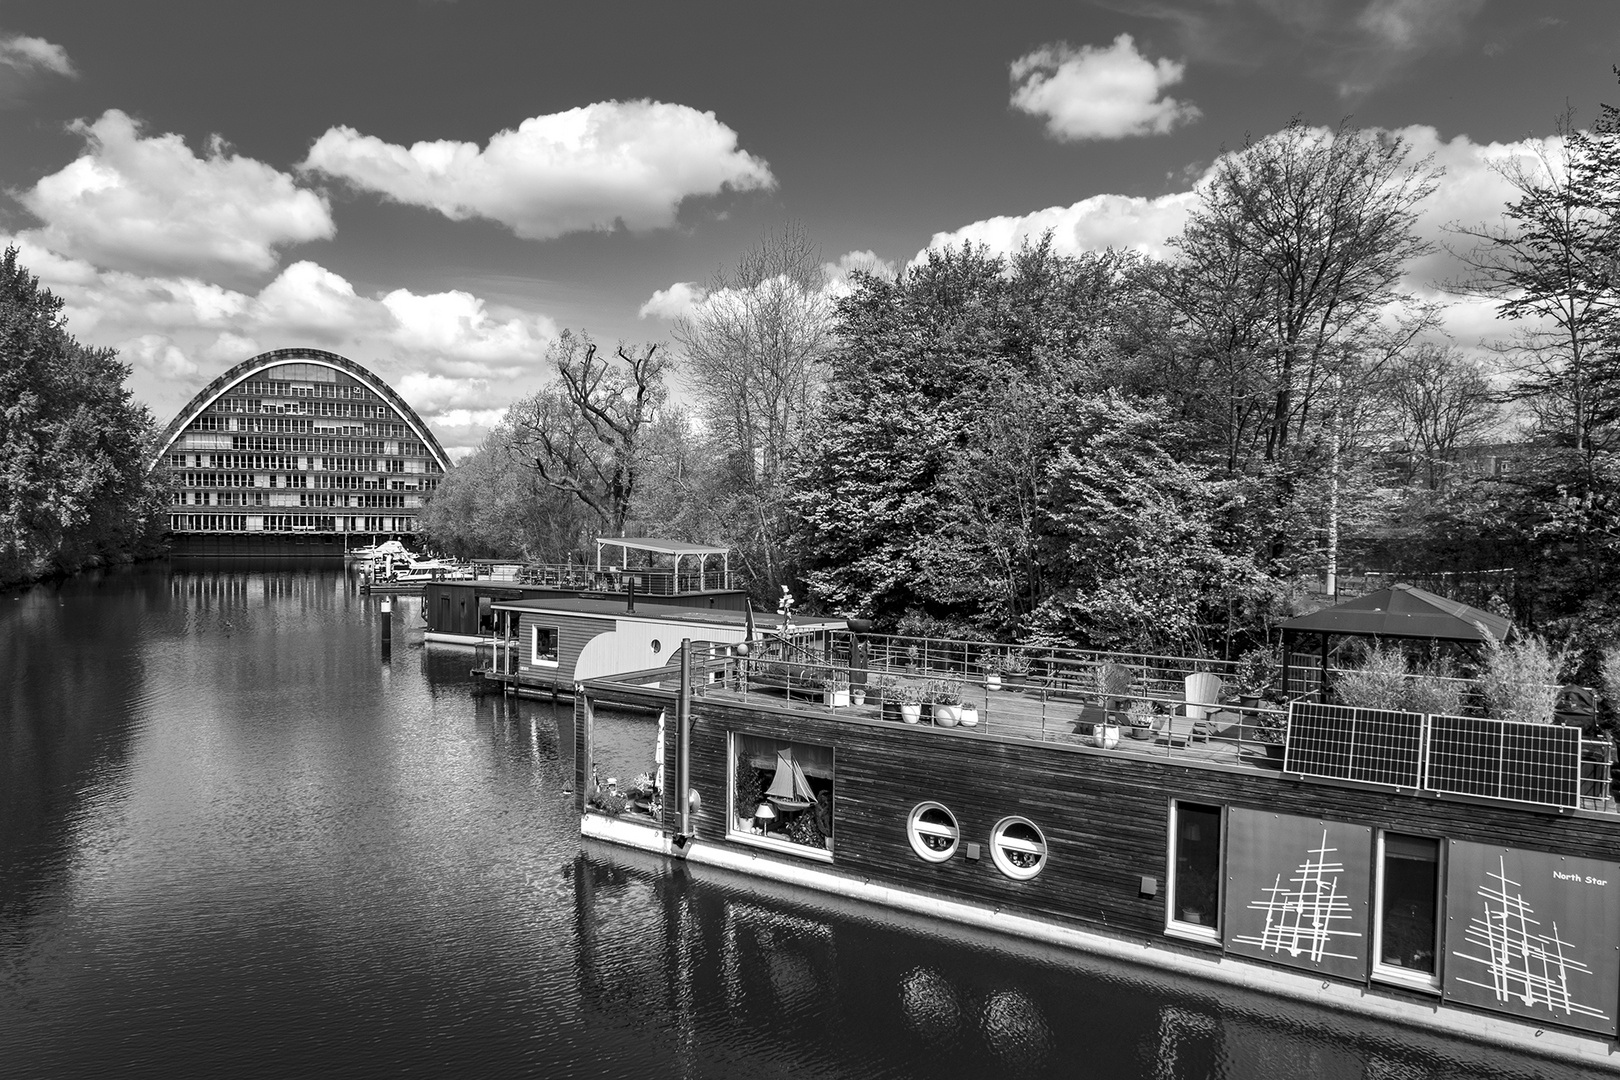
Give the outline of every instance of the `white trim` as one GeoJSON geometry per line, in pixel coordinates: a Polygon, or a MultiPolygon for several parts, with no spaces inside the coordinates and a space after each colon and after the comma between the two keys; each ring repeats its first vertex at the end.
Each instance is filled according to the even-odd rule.
{"type": "Polygon", "coordinates": [[[1445,893],[1445,863],[1446,845],[1437,838],[1379,828],[1376,832],[1373,873],[1374,887],[1372,919],[1373,928],[1371,946],[1371,976],[1373,980],[1435,995],[1441,992],[1440,967],[1443,940],[1442,912],[1445,893]],[[1427,973],[1382,962],[1385,861],[1385,836],[1392,832],[1396,835],[1434,841],[1436,848],[1435,952],[1433,973],[1427,973]]]}
{"type": "Polygon", "coordinates": [[[1431,1003],[1369,994],[1363,986],[1329,980],[1230,955],[1188,951],[1151,941],[1136,941],[885,885],[802,861],[781,861],[730,844],[693,839],[678,850],[669,835],[654,827],[598,814],[585,814],[581,821],[581,836],[667,856],[682,857],[690,863],[823,892],[890,909],[945,920],[1116,960],[1246,989],[1273,998],[1394,1023],[1470,1043],[1506,1046],[1514,1050],[1591,1069],[1620,1069],[1620,1044],[1555,1028],[1538,1028],[1534,1022],[1431,1003]]]}
{"type": "Polygon", "coordinates": [[[1049,859],[1048,846],[1043,831],[1029,818],[1019,815],[1010,815],[998,821],[991,831],[989,845],[992,861],[1000,872],[1010,879],[1024,881],[1033,879],[1043,871],[1049,859]],[[1007,829],[1015,825],[1023,825],[1034,831],[1039,840],[1037,844],[1004,835],[1007,829]],[[1038,861],[1032,866],[1026,867],[1015,864],[1007,856],[1002,848],[1007,848],[1023,854],[1033,854],[1039,856],[1038,861]]]}
{"type": "Polygon", "coordinates": [[[942,803],[930,800],[917,804],[909,814],[906,827],[908,841],[918,857],[930,863],[943,863],[949,861],[956,853],[960,845],[960,825],[954,813],[942,803]],[[951,842],[948,848],[937,850],[928,847],[922,838],[923,832],[938,837],[947,837],[951,842]],[[921,821],[922,814],[937,809],[951,821],[949,827],[921,821]]]}
{"type": "Polygon", "coordinates": [[[1216,909],[1213,924],[1191,923],[1175,918],[1175,898],[1178,824],[1180,803],[1203,807],[1213,807],[1218,811],[1220,832],[1220,865],[1224,870],[1226,853],[1227,833],[1226,808],[1223,804],[1201,803],[1193,799],[1183,800],[1171,799],[1169,812],[1167,847],[1166,884],[1164,895],[1164,931],[1167,935],[1208,944],[1220,944],[1225,900],[1225,872],[1217,874],[1216,909]]]}

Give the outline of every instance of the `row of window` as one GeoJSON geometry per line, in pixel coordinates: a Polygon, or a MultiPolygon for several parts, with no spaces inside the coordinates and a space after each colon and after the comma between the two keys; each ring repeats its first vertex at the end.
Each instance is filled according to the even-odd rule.
{"type": "MultiPolygon", "coordinates": [[[[1373,974],[1381,980],[1426,988],[1438,987],[1437,951],[1441,921],[1442,844],[1438,839],[1379,830],[1376,837],[1373,924],[1373,974]]],[[[1180,801],[1172,806],[1169,894],[1167,929],[1175,934],[1219,943],[1224,905],[1223,868],[1226,864],[1224,808],[1180,801]]]]}
{"type": "Polygon", "coordinates": [[[408,517],[362,516],[335,517],[331,516],[278,514],[273,515],[207,514],[170,514],[170,529],[176,532],[259,531],[332,532],[411,532],[415,530],[414,520],[408,517]]]}
{"type": "Polygon", "coordinates": [[[407,457],[430,457],[422,443],[411,441],[393,443],[378,439],[343,439],[308,437],[301,435],[229,435],[229,447],[224,446],[225,436],[217,437],[217,448],[241,451],[256,451],[334,454],[395,454],[407,457]]]}
{"type": "MultiPolygon", "coordinates": [[[[438,464],[383,458],[359,458],[326,456],[264,455],[212,453],[176,453],[166,455],[164,463],[173,469],[250,470],[256,472],[304,472],[385,473],[419,475],[438,472],[438,464]]],[[[192,486],[222,486],[204,483],[192,486]]]]}
{"type": "MultiPolygon", "coordinates": [[[[988,848],[993,864],[1006,876],[1015,880],[1027,880],[1039,875],[1046,862],[1047,844],[1042,830],[1028,818],[1014,815],[1003,818],[990,830],[988,848]]],[[[937,802],[924,802],[914,807],[907,820],[907,837],[916,854],[928,862],[944,863],[956,855],[961,843],[961,833],[956,818],[947,807],[937,802]]]]}
{"type": "MultiPolygon", "coordinates": [[[[404,423],[380,423],[374,422],[349,424],[323,423],[319,420],[296,418],[235,417],[206,412],[194,418],[186,430],[196,432],[229,432],[263,434],[287,434],[294,435],[321,434],[360,438],[406,439],[413,434],[412,430],[404,423]]],[[[420,455],[425,452],[418,442],[406,442],[412,449],[404,452],[420,455]]]]}
{"type": "Polygon", "coordinates": [[[333,383],[321,382],[306,386],[278,380],[258,380],[239,383],[226,392],[231,395],[251,397],[321,397],[345,400],[375,400],[376,396],[364,387],[354,383],[333,383]]]}

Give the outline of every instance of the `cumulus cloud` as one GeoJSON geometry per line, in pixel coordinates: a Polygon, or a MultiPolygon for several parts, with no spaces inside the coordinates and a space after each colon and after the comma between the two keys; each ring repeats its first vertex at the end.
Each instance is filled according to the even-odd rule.
{"type": "MultiPolygon", "coordinates": [[[[1160,258],[1168,255],[1167,241],[1183,229],[1188,213],[1199,202],[1195,189],[1152,198],[1108,194],[1096,195],[1067,206],[1052,207],[1020,215],[997,216],[934,235],[927,248],[937,249],[959,247],[965,243],[985,246],[995,253],[1009,254],[1025,243],[1038,241],[1048,230],[1053,231],[1054,247],[1059,253],[1072,255],[1107,248],[1137,250],[1160,258]]],[[[926,248],[913,262],[926,255],[926,248]]]]}
{"type": "Polygon", "coordinates": [[[673,225],[679,205],[690,197],[774,187],[775,181],[766,162],[738,148],[738,134],[710,113],[680,105],[638,100],[604,102],[524,120],[516,129],[498,132],[482,149],[476,143],[445,140],[400,146],[345,126],[331,128],[316,141],[300,168],[334,177],[397,202],[433,209],[453,220],[484,218],[500,222],[522,238],[547,239],[573,232],[616,229],[645,230],[673,225]]]}
{"type": "Polygon", "coordinates": [[[1061,141],[1117,139],[1138,135],[1165,134],[1178,125],[1192,122],[1201,115],[1197,107],[1163,95],[1166,88],[1181,81],[1186,65],[1166,59],[1153,61],[1139,53],[1130,34],[1121,34],[1106,48],[1087,46],[1077,49],[1063,43],[1045,46],[1013,61],[1010,69],[1013,86],[1011,103],[1016,109],[1045,118],[1047,134],[1061,141]]]}
{"type": "Polygon", "coordinates": [[[159,379],[191,382],[197,379],[200,369],[169,337],[158,334],[145,334],[116,345],[121,359],[159,379]]]}
{"type": "Polygon", "coordinates": [[[28,88],[42,76],[51,75],[73,78],[78,74],[64,48],[41,38],[18,34],[0,34],[0,107],[9,107],[20,104],[28,88]]]}
{"type": "Polygon", "coordinates": [[[54,252],[88,261],[100,267],[147,273],[263,272],[275,268],[279,246],[332,237],[335,229],[325,198],[297,186],[290,176],[256,160],[232,154],[216,135],[201,158],[176,133],[145,137],[138,122],[114,108],[93,123],[75,122],[70,129],[84,137],[86,149],[73,163],[39,181],[19,197],[25,207],[44,222],[39,241],[54,252]]]}
{"type": "Polygon", "coordinates": [[[683,318],[691,317],[706,297],[708,291],[702,286],[693,282],[677,282],[664,289],[657,290],[638,310],[638,318],[660,318],[674,321],[683,318]]]}

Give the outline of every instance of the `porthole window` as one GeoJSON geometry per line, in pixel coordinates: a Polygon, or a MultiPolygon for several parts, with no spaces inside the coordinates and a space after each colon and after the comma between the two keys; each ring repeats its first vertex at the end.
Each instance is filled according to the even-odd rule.
{"type": "Polygon", "coordinates": [[[651,646],[651,650],[655,655],[661,652],[661,642],[657,639],[653,639],[650,644],[651,646]]]}
{"type": "Polygon", "coordinates": [[[1044,866],[1047,854],[1047,845],[1043,834],[1033,822],[1021,817],[1009,817],[1001,820],[992,831],[990,849],[993,861],[999,870],[1007,876],[1016,880],[1028,880],[1038,875],[1044,866]]]}
{"type": "Polygon", "coordinates": [[[909,817],[907,827],[908,838],[916,854],[926,861],[939,863],[949,860],[957,849],[959,842],[959,827],[953,814],[939,802],[925,802],[915,807],[909,817]]]}

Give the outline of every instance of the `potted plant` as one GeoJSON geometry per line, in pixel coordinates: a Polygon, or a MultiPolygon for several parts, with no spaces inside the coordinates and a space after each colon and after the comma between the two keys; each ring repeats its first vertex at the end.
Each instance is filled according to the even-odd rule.
{"type": "MultiPolygon", "coordinates": [[[[1261,745],[1268,759],[1281,762],[1284,757],[1286,738],[1288,728],[1287,715],[1279,706],[1278,702],[1268,699],[1267,706],[1260,709],[1252,719],[1255,741],[1261,745]]],[[[1249,718],[1245,718],[1246,723],[1250,722],[1249,718]]]]}
{"type": "Polygon", "coordinates": [[[1136,699],[1131,702],[1126,714],[1129,736],[1137,740],[1152,740],[1156,734],[1157,712],[1153,702],[1145,699],[1136,699]]]}
{"type": "Polygon", "coordinates": [[[914,725],[920,723],[922,699],[921,687],[911,681],[897,681],[895,691],[895,699],[898,705],[901,719],[904,723],[914,725]]]}
{"type": "Polygon", "coordinates": [[[824,700],[826,705],[833,708],[841,708],[848,707],[850,703],[850,688],[847,674],[840,672],[832,672],[826,678],[824,685],[824,700]]]}
{"type": "Polygon", "coordinates": [[[867,685],[864,683],[852,683],[849,690],[851,703],[856,706],[864,706],[867,692],[867,685]]]}
{"type": "Polygon", "coordinates": [[[1022,652],[1014,650],[1001,655],[1000,672],[1004,684],[1015,685],[1027,679],[1030,669],[1030,661],[1028,656],[1022,652]]]}
{"type": "Polygon", "coordinates": [[[1129,707],[1133,677],[1129,668],[1115,663],[1103,663],[1095,671],[1096,684],[1102,705],[1107,714],[1107,722],[1116,727],[1116,738],[1118,723],[1129,707]]]}
{"type": "Polygon", "coordinates": [[[984,656],[981,662],[986,689],[990,691],[1000,690],[1002,681],[1002,674],[1005,669],[1006,655],[1001,653],[991,653],[984,656]]]}
{"type": "Polygon", "coordinates": [[[1240,706],[1246,709],[1256,709],[1277,677],[1281,666],[1274,648],[1264,647],[1248,650],[1238,658],[1232,677],[1232,689],[1238,695],[1240,706]]]}
{"type": "Polygon", "coordinates": [[[960,682],[955,679],[937,679],[929,681],[930,698],[933,703],[933,717],[936,724],[943,727],[954,727],[961,721],[962,688],[960,682]]]}
{"type": "Polygon", "coordinates": [[[894,676],[879,674],[871,677],[867,684],[867,692],[879,703],[881,719],[896,721],[900,720],[898,692],[899,682],[894,676]]]}

